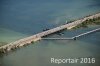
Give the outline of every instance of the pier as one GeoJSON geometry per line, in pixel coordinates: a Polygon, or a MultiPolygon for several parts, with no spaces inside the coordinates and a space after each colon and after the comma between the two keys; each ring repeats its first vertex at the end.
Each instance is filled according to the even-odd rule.
{"type": "MultiPolygon", "coordinates": [[[[25,46],[31,44],[33,43],[31,42],[35,42],[42,39],[42,37],[44,37],[53,33],[55,33],[62,30],[66,29],[70,29],[76,26],[89,19],[92,19],[100,17],[100,13],[93,15],[80,19],[67,24],[62,25],[48,30],[41,32],[31,36],[21,39],[18,40],[5,45],[0,47],[0,53],[5,53],[17,48],[19,48],[23,46],[25,46]]],[[[74,39],[81,36],[92,32],[91,30],[90,32],[89,32],[82,34],[79,35],[77,36],[71,38],[74,39]]],[[[93,32],[95,31],[94,29],[93,32]]],[[[100,29],[100,28],[99,27],[99,29],[100,29]]],[[[97,30],[98,30],[98,29],[97,28],[97,30]]]]}

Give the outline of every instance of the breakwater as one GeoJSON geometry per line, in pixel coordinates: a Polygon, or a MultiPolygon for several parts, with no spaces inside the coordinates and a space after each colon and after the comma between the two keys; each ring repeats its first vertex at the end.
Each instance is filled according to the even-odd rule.
{"type": "Polygon", "coordinates": [[[41,40],[41,38],[50,34],[55,33],[64,29],[70,29],[78,25],[87,20],[96,18],[100,17],[100,13],[99,13],[89,16],[86,17],[72,22],[67,24],[62,25],[49,30],[41,32],[31,36],[21,39],[18,40],[10,43],[6,45],[0,47],[0,53],[4,53],[8,52],[17,48],[23,47],[23,46],[31,44],[33,42],[37,42],[35,41],[41,40]]]}

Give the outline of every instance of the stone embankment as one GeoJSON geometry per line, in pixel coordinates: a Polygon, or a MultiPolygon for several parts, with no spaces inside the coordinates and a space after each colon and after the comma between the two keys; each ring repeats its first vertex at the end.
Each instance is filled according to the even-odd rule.
{"type": "Polygon", "coordinates": [[[92,19],[100,17],[100,13],[97,13],[97,14],[89,16],[86,17],[72,22],[67,24],[62,25],[58,27],[56,27],[52,29],[38,33],[29,37],[24,38],[16,41],[14,42],[12,42],[6,45],[0,47],[0,53],[4,53],[8,52],[17,48],[19,48],[23,46],[31,44],[31,42],[35,42],[39,40],[41,40],[41,38],[50,34],[60,31],[64,29],[70,29],[76,26],[89,19],[92,19]]]}

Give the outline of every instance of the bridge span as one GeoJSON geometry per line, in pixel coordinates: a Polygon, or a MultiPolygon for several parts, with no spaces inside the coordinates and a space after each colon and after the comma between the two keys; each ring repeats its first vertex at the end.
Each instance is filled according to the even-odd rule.
{"type": "MultiPolygon", "coordinates": [[[[50,34],[60,31],[64,29],[70,29],[76,26],[89,19],[92,19],[100,17],[100,13],[97,13],[97,14],[86,17],[72,22],[67,24],[62,25],[58,27],[56,27],[52,29],[38,33],[29,37],[28,37],[21,39],[18,40],[5,45],[0,47],[0,53],[5,53],[17,48],[19,48],[23,46],[31,44],[31,42],[35,42],[39,40],[41,40],[41,38],[50,34]]],[[[77,35],[76,37],[78,37],[77,35]]]]}
{"type": "Polygon", "coordinates": [[[71,37],[67,38],[69,37],[65,38],[66,37],[62,38],[63,37],[59,38],[42,38],[40,39],[47,40],[75,40],[80,37],[94,32],[100,31],[100,28],[99,28],[92,30],[78,35],[76,36],[71,37]]]}

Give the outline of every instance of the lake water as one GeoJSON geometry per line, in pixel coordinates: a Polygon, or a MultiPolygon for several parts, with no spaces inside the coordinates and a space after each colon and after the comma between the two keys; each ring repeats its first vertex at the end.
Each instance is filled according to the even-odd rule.
{"type": "MultiPolygon", "coordinates": [[[[65,23],[66,21],[75,20],[79,18],[81,18],[90,14],[94,14],[95,13],[100,12],[100,1],[98,0],[8,0],[1,0],[0,3],[0,44],[6,44],[19,39],[35,34],[42,31],[43,29],[48,28],[53,28],[60,25],[65,23]]],[[[91,35],[84,36],[75,41],[73,40],[42,40],[30,45],[26,47],[24,47],[8,54],[1,57],[0,58],[0,66],[99,66],[100,64],[100,41],[100,32],[95,32],[97,33],[89,34],[91,35]],[[92,64],[79,64],[81,63],[73,64],[63,64],[63,63],[58,65],[58,64],[51,63],[51,61],[50,61],[52,57],[57,58],[76,58],[87,57],[91,57],[96,58],[96,63],[92,64]]],[[[60,36],[55,34],[48,37],[71,37],[87,31],[100,27],[100,26],[91,26],[88,28],[83,28],[75,30],[65,30],[63,36],[60,36]]]]}

